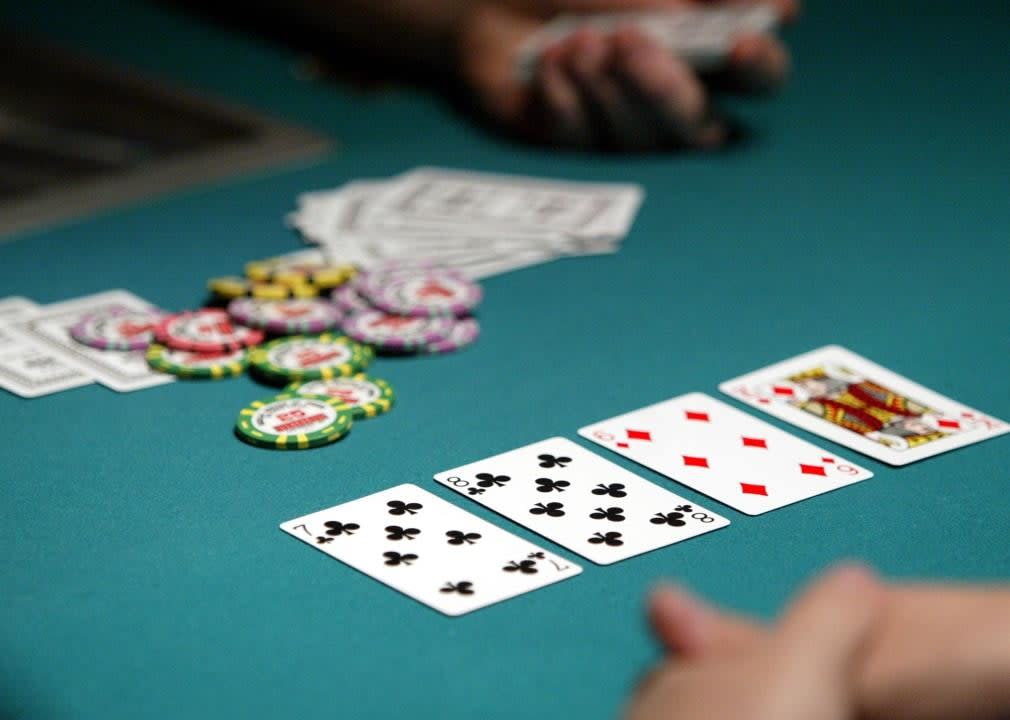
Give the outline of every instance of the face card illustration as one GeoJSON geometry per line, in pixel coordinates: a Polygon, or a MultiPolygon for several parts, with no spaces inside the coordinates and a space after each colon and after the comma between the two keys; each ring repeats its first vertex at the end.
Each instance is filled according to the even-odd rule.
{"type": "Polygon", "coordinates": [[[435,475],[436,481],[598,564],[606,565],[725,527],[729,521],[594,454],[565,438],[555,437],[435,475]]]}
{"type": "Polygon", "coordinates": [[[338,560],[412,598],[450,616],[461,615],[580,574],[582,568],[493,525],[412,484],[405,484],[280,524],[280,529],[338,560]]]}
{"type": "Polygon", "coordinates": [[[1006,423],[937,393],[839,346],[827,346],[720,384],[721,391],[779,418],[888,464],[899,466],[1010,432],[1006,423]]]}
{"type": "Polygon", "coordinates": [[[871,472],[702,393],[691,393],[582,428],[580,435],[749,515],[757,515],[873,477],[871,472]]]}

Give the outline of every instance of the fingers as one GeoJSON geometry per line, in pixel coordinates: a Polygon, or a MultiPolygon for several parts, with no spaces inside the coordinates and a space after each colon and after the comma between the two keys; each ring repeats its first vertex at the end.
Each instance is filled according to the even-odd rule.
{"type": "Polygon", "coordinates": [[[843,565],[830,572],[807,589],[790,607],[777,626],[777,640],[784,655],[790,657],[792,666],[806,673],[843,673],[852,666],[854,660],[869,638],[884,605],[884,591],[877,579],[867,568],[856,565],[843,565]]]}
{"type": "Polygon", "coordinates": [[[585,109],[579,92],[564,66],[567,52],[566,47],[555,47],[547,51],[543,56],[535,85],[535,92],[540,111],[535,114],[544,125],[540,130],[552,142],[562,146],[585,147],[593,142],[585,109]]]}
{"type": "Polygon", "coordinates": [[[791,65],[789,55],[783,45],[773,37],[765,35],[746,35],[737,39],[730,53],[727,64],[719,70],[706,74],[705,82],[715,89],[754,94],[771,92],[783,84],[789,74],[791,65]]]}
{"type": "Polygon", "coordinates": [[[682,588],[666,585],[656,589],[650,596],[647,610],[650,623],[657,638],[664,647],[688,659],[728,654],[747,649],[766,637],[766,631],[755,623],[711,607],[682,588]]]}
{"type": "Polygon", "coordinates": [[[579,90],[590,121],[594,126],[595,134],[601,145],[612,149],[627,150],[641,150],[662,145],[661,130],[646,111],[628,91],[625,83],[613,72],[615,59],[613,38],[604,36],[596,32],[587,30],[577,33],[573,40],[570,71],[579,90]]]}
{"type": "Polygon", "coordinates": [[[618,30],[613,36],[616,72],[630,92],[636,96],[643,107],[647,108],[658,125],[658,129],[670,142],[691,147],[713,148],[722,144],[726,137],[726,130],[722,123],[710,116],[707,93],[694,72],[684,63],[671,55],[637,28],[629,27],[618,30]]]}
{"type": "MultiPolygon", "coordinates": [[[[536,114],[542,135],[551,142],[569,146],[606,148],[631,151],[666,147],[715,148],[726,143],[729,133],[725,123],[713,114],[705,85],[688,65],[665,50],[647,34],[634,27],[624,27],[609,35],[590,28],[583,28],[543,53],[532,92],[540,112],[536,114]]],[[[784,80],[789,68],[788,54],[776,39],[760,35],[742,37],[733,49],[728,67],[707,79],[719,86],[751,92],[772,90],[784,80]]]]}
{"type": "Polygon", "coordinates": [[[592,146],[631,151],[674,146],[709,147],[719,144],[725,136],[720,127],[706,121],[707,101],[704,90],[688,68],[669,56],[650,39],[635,31],[626,37],[620,33],[609,35],[584,28],[545,52],[537,79],[536,95],[541,105],[549,139],[568,145],[592,146]]]}

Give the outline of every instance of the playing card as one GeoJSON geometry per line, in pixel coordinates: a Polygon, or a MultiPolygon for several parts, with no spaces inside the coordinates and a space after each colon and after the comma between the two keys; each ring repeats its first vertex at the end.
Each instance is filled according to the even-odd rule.
{"type": "Polygon", "coordinates": [[[0,300],[0,324],[21,318],[37,309],[37,304],[26,298],[18,296],[8,296],[0,300]]]}
{"type": "Polygon", "coordinates": [[[493,525],[412,484],[405,484],[280,524],[283,531],[412,598],[450,616],[461,615],[580,574],[582,568],[493,525]]]}
{"type": "Polygon", "coordinates": [[[123,392],[141,389],[174,381],[174,376],[151,370],[147,364],[144,351],[119,352],[94,349],[77,342],[69,335],[69,329],[86,315],[107,310],[115,305],[138,311],[150,309],[151,304],[124,290],[113,290],[37,308],[37,312],[29,317],[9,323],[6,327],[10,334],[23,339],[56,356],[66,365],[112,389],[123,392]]]}
{"type": "Polygon", "coordinates": [[[421,168],[400,176],[366,211],[368,216],[363,222],[392,218],[469,226],[510,228],[514,231],[533,231],[584,236],[621,235],[626,233],[642,200],[642,189],[634,185],[567,182],[525,177],[447,170],[436,168],[421,168]]]}
{"type": "Polygon", "coordinates": [[[749,515],[760,514],[873,477],[871,472],[702,393],[690,393],[579,429],[580,435],[749,515]]]}
{"type": "Polygon", "coordinates": [[[767,34],[775,30],[780,19],[774,7],[762,4],[750,4],[731,7],[684,8],[659,11],[617,12],[565,15],[557,17],[528,38],[522,45],[517,55],[517,75],[524,83],[532,78],[544,50],[583,28],[591,28],[601,32],[612,32],[622,27],[634,26],[669,52],[698,70],[711,70],[725,63],[737,38],[743,35],[767,34]]]}
{"type": "Polygon", "coordinates": [[[722,383],[719,390],[727,394],[786,421],[888,464],[899,466],[1007,433],[1010,429],[1006,423],[933,391],[839,346],[827,346],[722,383]]]}
{"type": "Polygon", "coordinates": [[[26,398],[32,398],[92,383],[91,377],[66,363],[59,355],[5,329],[6,324],[29,318],[37,312],[37,305],[25,298],[11,297],[0,300],[0,387],[26,398]]]}
{"type": "Polygon", "coordinates": [[[454,269],[471,278],[478,279],[569,256],[616,253],[641,201],[641,189],[632,185],[563,182],[531,178],[422,168],[389,180],[366,180],[351,182],[339,188],[300,194],[297,209],[286,217],[287,223],[298,230],[306,241],[319,245],[331,260],[351,263],[366,269],[391,260],[401,263],[418,261],[435,262],[454,269]]]}
{"type": "Polygon", "coordinates": [[[436,481],[598,564],[606,565],[727,526],[729,521],[594,454],[565,438],[555,437],[435,475],[436,481]]]}

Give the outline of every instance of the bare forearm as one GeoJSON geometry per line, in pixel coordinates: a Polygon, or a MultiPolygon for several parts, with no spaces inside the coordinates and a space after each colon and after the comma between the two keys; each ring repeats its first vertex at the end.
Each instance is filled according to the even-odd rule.
{"type": "Polygon", "coordinates": [[[870,718],[929,720],[933,718],[970,717],[977,720],[1010,716],[1010,591],[1004,588],[964,588],[918,585],[905,585],[891,589],[885,619],[868,652],[861,679],[865,713],[870,718]]]}
{"type": "Polygon", "coordinates": [[[416,70],[441,71],[451,67],[454,61],[455,32],[461,14],[471,0],[297,0],[286,2],[275,0],[253,0],[262,7],[278,13],[293,13],[298,20],[331,37],[335,43],[341,43],[343,48],[394,64],[407,66],[416,70]]]}

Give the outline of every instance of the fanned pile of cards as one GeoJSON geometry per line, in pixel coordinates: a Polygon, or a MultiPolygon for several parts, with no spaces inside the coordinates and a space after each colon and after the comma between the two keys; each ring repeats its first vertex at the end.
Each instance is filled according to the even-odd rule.
{"type": "Polygon", "coordinates": [[[358,180],[330,190],[321,190],[300,195],[297,209],[288,215],[288,224],[299,231],[306,242],[320,246],[334,262],[346,262],[366,270],[384,262],[434,261],[474,280],[562,258],[615,253],[632,224],[644,194],[637,185],[572,182],[421,167],[388,180],[358,180]]]}
{"type": "MultiPolygon", "coordinates": [[[[281,530],[389,586],[447,615],[455,616],[574,577],[584,570],[576,563],[486,522],[417,486],[405,484],[280,524],[281,530]]],[[[568,439],[555,437],[433,475],[439,484],[597,565],[607,565],[728,527],[727,518],[596,455],[568,439]]],[[[874,473],[843,456],[796,437],[706,394],[693,392],[579,428],[580,436],[749,516],[762,514],[867,480],[874,473]]],[[[1010,432],[1008,424],[947,398],[840,347],[828,346],[721,384],[721,391],[761,410],[889,464],[902,465],[1010,432]]]]}

